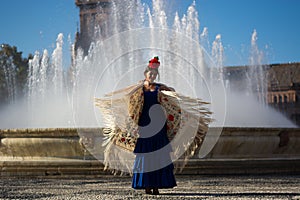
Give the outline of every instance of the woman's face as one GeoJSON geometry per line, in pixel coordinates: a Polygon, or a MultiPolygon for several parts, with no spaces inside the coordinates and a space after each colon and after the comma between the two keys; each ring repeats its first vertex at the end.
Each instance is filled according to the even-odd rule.
{"type": "Polygon", "coordinates": [[[156,70],[151,70],[146,73],[145,74],[145,80],[150,81],[148,82],[153,83],[156,78],[158,73],[157,72],[156,70]]]}

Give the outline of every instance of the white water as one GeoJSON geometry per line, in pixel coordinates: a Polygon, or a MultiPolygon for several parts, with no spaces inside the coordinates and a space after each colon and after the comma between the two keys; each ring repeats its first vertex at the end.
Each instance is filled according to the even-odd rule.
{"type": "MultiPolygon", "coordinates": [[[[210,52],[210,43],[208,39],[208,29],[205,27],[201,29],[194,3],[189,7],[186,14],[180,17],[177,12],[173,21],[166,15],[164,1],[153,0],[154,7],[150,8],[139,1],[136,5],[129,1],[122,1],[122,5],[114,4],[111,17],[105,31],[110,37],[103,38],[98,34],[96,42],[92,44],[87,57],[79,50],[74,60],[73,66],[68,68],[62,64],[64,59],[62,54],[63,40],[63,34],[58,35],[56,47],[50,57],[46,49],[41,55],[38,51],[30,62],[30,68],[28,78],[28,84],[27,99],[19,100],[17,104],[2,110],[0,118],[0,128],[23,128],[36,127],[40,128],[53,127],[101,127],[101,120],[99,111],[94,105],[94,97],[100,97],[109,92],[135,83],[143,78],[143,71],[147,65],[149,59],[158,54],[161,60],[160,75],[160,81],[175,88],[179,92],[189,96],[201,98],[211,103],[210,108],[214,113],[212,117],[216,120],[211,126],[282,127],[293,127],[294,125],[282,115],[258,101],[252,89],[261,79],[257,81],[256,77],[248,76],[249,90],[242,93],[229,89],[223,79],[223,67],[224,51],[221,39],[221,35],[217,35],[210,52]],[[168,24],[169,20],[174,22],[168,24]]],[[[260,52],[257,46],[256,30],[252,38],[252,49],[250,65],[255,65],[254,72],[261,70],[261,64],[260,52]]],[[[259,89],[260,94],[265,95],[266,89],[259,89]]]]}

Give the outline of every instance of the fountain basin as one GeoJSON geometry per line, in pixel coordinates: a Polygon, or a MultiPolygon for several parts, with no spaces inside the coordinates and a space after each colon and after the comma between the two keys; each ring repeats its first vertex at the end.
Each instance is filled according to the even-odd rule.
{"type": "MultiPolygon", "coordinates": [[[[216,144],[212,150],[205,158],[300,158],[300,128],[256,128],[234,127],[226,127],[228,128],[223,128],[222,133],[216,144]]],[[[209,136],[205,139],[213,139],[213,136],[209,136]]],[[[213,133],[214,128],[210,129],[213,133]]]]}
{"type": "MultiPolygon", "coordinates": [[[[52,129],[16,129],[0,130],[0,167],[2,176],[23,175],[36,175],[40,176],[51,175],[98,175],[105,174],[101,160],[96,160],[85,145],[90,145],[89,141],[93,141],[94,146],[93,150],[101,152],[102,148],[101,143],[102,138],[101,129],[95,128],[75,129],[77,128],[54,128],[52,129]]],[[[222,129],[222,133],[217,142],[208,155],[201,159],[196,156],[189,162],[187,166],[181,173],[186,174],[226,174],[271,173],[300,173],[300,128],[256,128],[234,127],[227,127],[222,129]]],[[[215,139],[213,134],[206,136],[207,141],[215,139]]],[[[219,128],[210,128],[211,133],[219,128]]]]}

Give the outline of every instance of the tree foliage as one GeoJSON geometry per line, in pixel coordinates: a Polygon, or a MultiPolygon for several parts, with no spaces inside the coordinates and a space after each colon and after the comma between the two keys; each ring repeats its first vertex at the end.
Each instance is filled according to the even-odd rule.
{"type": "Polygon", "coordinates": [[[27,59],[22,57],[22,52],[19,52],[15,46],[11,46],[7,44],[2,44],[0,48],[0,100],[1,104],[10,103],[14,102],[17,99],[21,97],[25,94],[28,70],[28,60],[32,58],[32,55],[29,55],[27,59]]]}

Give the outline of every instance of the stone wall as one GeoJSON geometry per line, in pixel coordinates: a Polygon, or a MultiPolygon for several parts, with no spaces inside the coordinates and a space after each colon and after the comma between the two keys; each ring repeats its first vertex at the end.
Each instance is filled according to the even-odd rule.
{"type": "MultiPolygon", "coordinates": [[[[18,129],[14,130],[0,130],[0,165],[1,175],[5,176],[16,175],[36,175],[40,176],[49,175],[96,175],[110,173],[103,171],[102,159],[96,160],[93,156],[95,152],[103,153],[101,129],[18,129]],[[88,149],[94,151],[92,156],[89,152],[88,149]],[[89,145],[87,149],[85,145],[89,145]]],[[[217,142],[210,152],[204,158],[200,159],[196,156],[190,160],[183,172],[185,174],[215,174],[258,173],[300,173],[300,128],[232,128],[228,127],[223,129],[220,137],[214,136],[214,132],[217,133],[220,128],[210,128],[210,134],[206,137],[199,154],[203,153],[203,149],[210,150],[211,143],[217,142]]]]}
{"type": "MultiPolygon", "coordinates": [[[[272,159],[281,158],[300,158],[300,128],[237,128],[239,127],[232,128],[228,127],[223,129],[222,133],[216,144],[210,153],[205,158],[229,158],[231,159],[236,158],[240,159],[245,158],[268,158],[272,159]]],[[[206,137],[207,140],[211,139],[211,137],[206,137]]]]}
{"type": "MultiPolygon", "coordinates": [[[[103,137],[100,129],[92,129],[20,129],[0,130],[0,157],[16,157],[57,158],[80,159],[93,159],[88,150],[103,152],[101,142],[103,137]]],[[[205,158],[216,159],[220,158],[224,159],[245,158],[300,158],[300,128],[232,128],[228,127],[223,129],[220,137],[215,137],[213,133],[218,131],[218,128],[210,128],[210,134],[204,140],[203,148],[209,148],[209,145],[216,143],[210,141],[218,141],[205,158]]]]}

